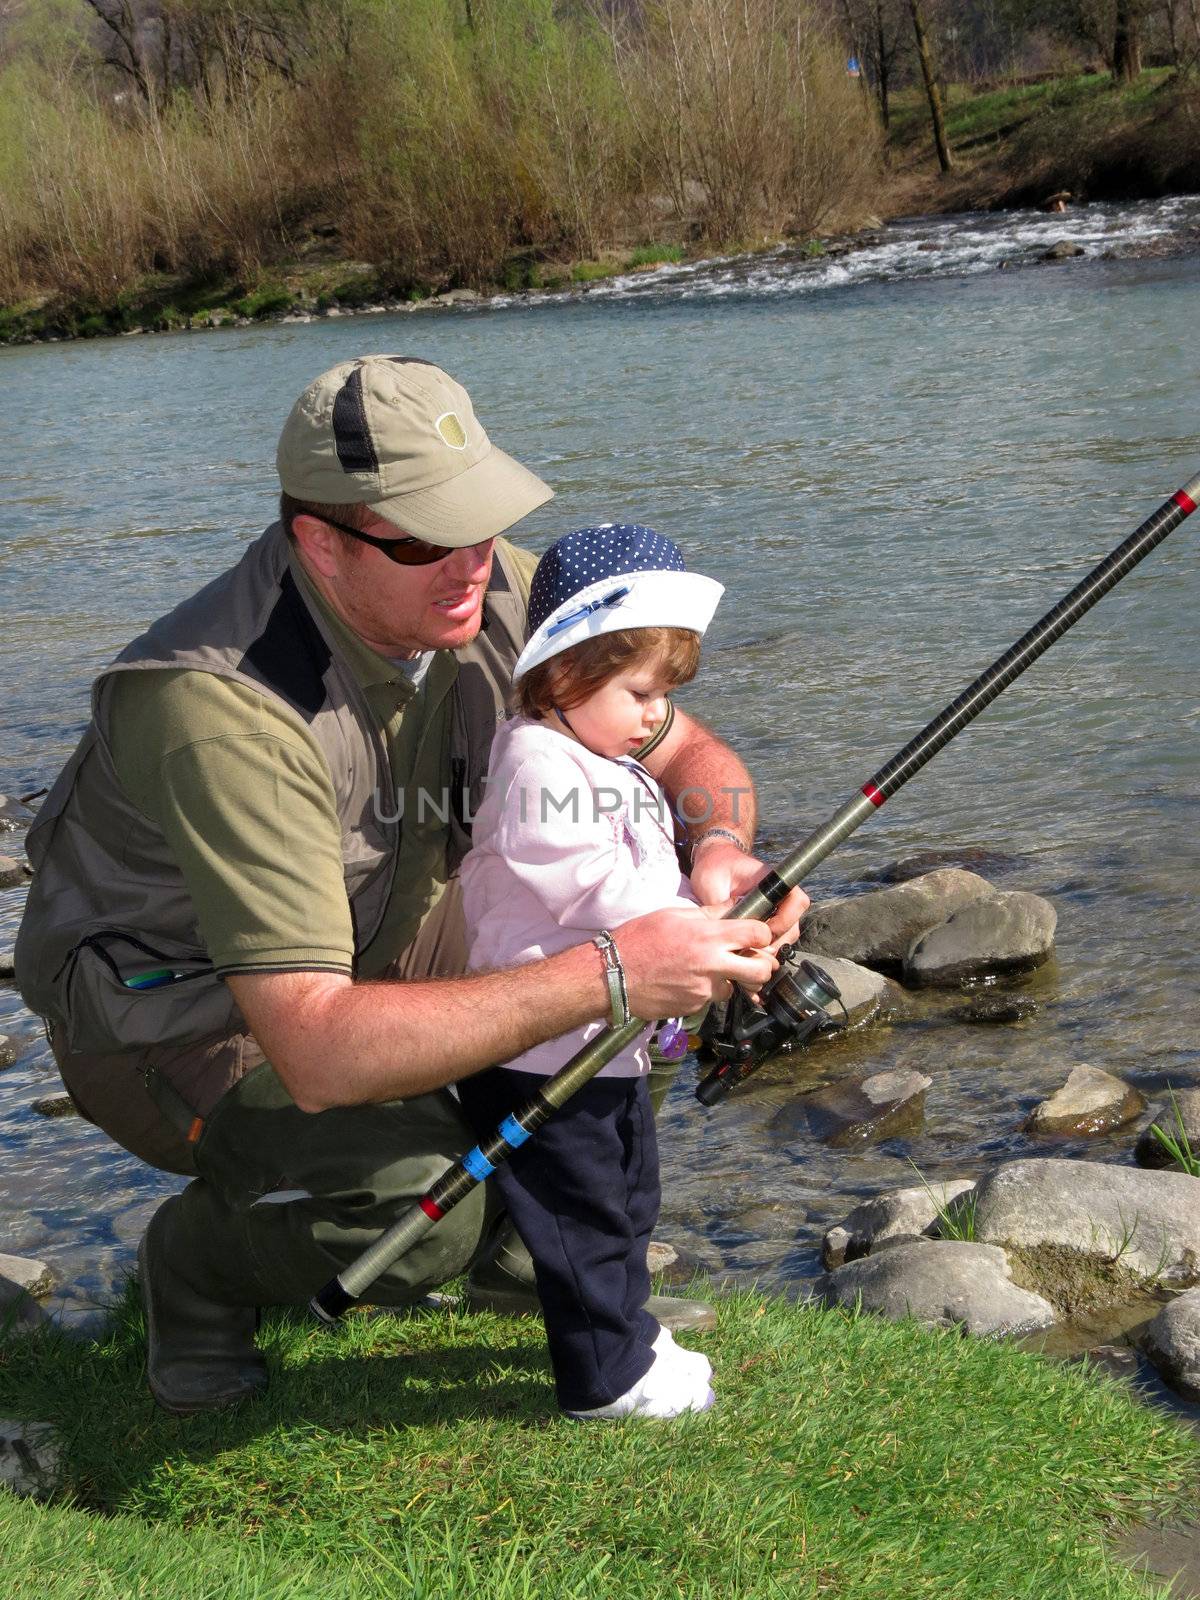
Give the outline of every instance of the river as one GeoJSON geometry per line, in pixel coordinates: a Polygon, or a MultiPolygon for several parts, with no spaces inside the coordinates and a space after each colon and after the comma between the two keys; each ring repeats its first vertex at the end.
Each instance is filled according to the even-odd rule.
{"type": "MultiPolygon", "coordinates": [[[[145,623],[232,561],[272,514],[274,440],[294,395],[323,367],[365,350],[404,350],[439,362],[467,384],[494,439],[551,481],[558,494],[524,529],[535,550],[568,527],[615,518],[648,522],[679,539],[692,565],[727,584],[698,679],[683,697],[744,754],[759,784],[765,845],[777,853],[822,820],[922,724],[1200,465],[1194,334],[1200,323],[1200,254],[1122,257],[1122,240],[1166,239],[1200,219],[1196,200],[1049,217],[934,219],[885,230],[880,244],[838,264],[770,258],[644,275],[587,294],[465,309],[0,350],[0,479],[6,511],[0,534],[0,792],[19,797],[49,783],[82,728],[91,674],[145,623]],[[1075,237],[1088,254],[1060,265],[1023,266],[1045,244],[1075,237]]],[[[971,1028],[925,1001],[905,1023],[871,1029],[773,1066],[719,1110],[703,1112],[681,1080],[666,1115],[664,1236],[714,1272],[793,1287],[817,1271],[821,1232],[866,1194],[926,1178],[983,1172],[998,1159],[1039,1152],[1131,1161],[1132,1137],[1034,1144],[1019,1128],[1030,1107],[1085,1061],[1125,1076],[1148,1094],[1200,1083],[1200,976],[1195,929],[1200,850],[1192,814],[1200,770],[1195,526],[1188,524],[817,873],[813,895],[836,893],[906,852],[980,847],[995,855],[994,882],[1047,895],[1059,910],[1056,959],[1020,985],[1040,1009],[1016,1026],[971,1028]],[[861,1151],[827,1151],[774,1118],[799,1089],[852,1070],[915,1065],[932,1077],[923,1132],[861,1151]]],[[[42,1257],[59,1273],[63,1313],[74,1318],[114,1294],[152,1207],[177,1181],[143,1168],[76,1117],[46,1120],[29,1103],[60,1088],[47,1048],[12,988],[0,983],[0,1028],[24,1042],[17,1064],[0,1074],[0,1249],[42,1257]]],[[[13,943],[22,896],[0,893],[0,949],[13,943]]]]}

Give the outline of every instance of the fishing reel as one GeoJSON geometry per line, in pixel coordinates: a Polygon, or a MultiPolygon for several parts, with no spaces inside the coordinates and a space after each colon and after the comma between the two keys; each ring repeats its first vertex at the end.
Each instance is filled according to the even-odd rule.
{"type": "Polygon", "coordinates": [[[701,1047],[717,1061],[695,1089],[697,1099],[708,1108],[718,1104],[730,1090],[750,1076],[772,1054],[802,1045],[817,1032],[838,1030],[849,1022],[838,986],[824,969],[789,945],[779,951],[779,968],[761,993],[762,1006],[755,1005],[736,985],[722,1016],[715,1007],[701,1032],[701,1047]],[[832,1001],[841,1005],[842,1016],[838,1019],[827,1008],[832,1001]]]}

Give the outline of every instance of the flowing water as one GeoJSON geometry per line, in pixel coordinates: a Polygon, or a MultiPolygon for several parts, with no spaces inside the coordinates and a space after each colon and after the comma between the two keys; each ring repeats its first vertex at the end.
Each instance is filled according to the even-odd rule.
{"type": "MultiPolygon", "coordinates": [[[[91,674],[145,623],[232,561],[271,516],[274,439],[294,395],[323,367],[364,350],[404,350],[438,361],[467,383],[494,438],[546,477],[559,494],[525,529],[536,550],[566,528],[613,517],[648,522],[680,539],[691,564],[728,586],[686,701],[742,751],[759,784],[766,849],[777,853],[822,821],[919,727],[1200,466],[1200,421],[1193,346],[1200,319],[1200,254],[1124,259],[1129,242],[1180,239],[1200,218],[1193,199],[1048,217],[931,219],[883,231],[879,244],[833,265],[776,256],[638,276],[581,295],[472,309],[0,351],[0,684],[0,791],[18,797],[48,784],[80,732],[91,674]],[[987,270],[1073,236],[1084,242],[1084,260],[1012,271],[987,270]]],[[[707,1269],[797,1288],[817,1270],[821,1232],[867,1194],[927,1177],[973,1174],[1020,1154],[1074,1154],[1130,1162],[1132,1137],[1034,1144],[1019,1128],[1030,1107],[1085,1061],[1124,1075],[1148,1094],[1200,1083],[1200,971],[1194,930],[1200,847],[1191,817],[1200,775],[1196,523],[1186,525],[923,774],[821,867],[810,890],[827,896],[908,852],[984,848],[995,883],[1048,895],[1059,911],[1056,959],[1019,985],[1039,1009],[1015,1026],[970,1027],[927,998],[908,1017],[776,1064],[712,1113],[694,1103],[687,1069],[666,1115],[664,1235],[707,1269]],[[932,1077],[922,1132],[863,1150],[830,1150],[810,1140],[784,1110],[801,1089],[850,1071],[914,1065],[932,1077]]],[[[142,1167],[77,1118],[44,1119],[30,1102],[61,1087],[35,1022],[0,982],[0,1028],[24,1041],[17,1065],[0,1074],[0,1248],[43,1257],[60,1273],[68,1315],[112,1294],[151,1208],[177,1181],[142,1167]]],[[[14,939],[22,892],[0,894],[0,949],[14,939]]]]}

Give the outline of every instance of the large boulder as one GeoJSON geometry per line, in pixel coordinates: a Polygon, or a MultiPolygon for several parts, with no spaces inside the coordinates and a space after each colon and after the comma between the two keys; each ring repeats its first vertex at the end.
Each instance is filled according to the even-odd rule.
{"type": "Polygon", "coordinates": [[[1041,1245],[1059,1246],[1121,1266],[1144,1279],[1184,1287],[1200,1283],[1200,1179],[1169,1172],[1157,1172],[1096,1162],[1049,1159],[1016,1161],[997,1168],[980,1182],[975,1195],[974,1232],[981,1241],[1032,1248],[1041,1245]]]}
{"type": "Polygon", "coordinates": [[[1096,1135],[1106,1133],[1134,1119],[1145,1109],[1146,1101],[1139,1091],[1119,1078],[1092,1066],[1078,1065],[1072,1069],[1063,1087],[1037,1106],[1026,1120],[1025,1129],[1030,1133],[1063,1137],[1096,1135]]]}
{"type": "Polygon", "coordinates": [[[827,1305],[856,1306],[896,1319],[910,1316],[931,1327],[954,1328],[976,1335],[1014,1335],[1049,1327],[1055,1320],[1054,1309],[1041,1297],[1012,1283],[1004,1250],[972,1242],[904,1239],[862,1259],[849,1262],[826,1275],[819,1285],[819,1295],[827,1305]]]}
{"type": "Polygon", "coordinates": [[[1167,1304],[1140,1338],[1142,1347],[1167,1380],[1188,1398],[1200,1400],[1200,1287],[1182,1294],[1167,1304]]]}
{"type": "Polygon", "coordinates": [[[1139,1136],[1135,1149],[1135,1160],[1144,1167],[1183,1170],[1152,1131],[1153,1126],[1158,1125],[1182,1147],[1186,1139],[1186,1147],[1200,1159],[1200,1088],[1187,1088],[1172,1091],[1166,1102],[1157,1108],[1150,1122],[1139,1136]]]}
{"type": "Polygon", "coordinates": [[[965,980],[1029,970],[1041,965],[1051,954],[1057,918],[1053,905],[1038,896],[1014,890],[977,899],[916,939],[907,953],[904,965],[904,980],[919,986],[954,986],[965,980]]]}
{"type": "Polygon", "coordinates": [[[899,968],[918,935],[944,922],[953,912],[994,891],[984,878],[957,868],[945,868],[896,885],[847,898],[824,901],[813,906],[801,928],[800,942],[817,956],[842,956],[865,965],[899,968]]]}
{"type": "Polygon", "coordinates": [[[874,1197],[860,1204],[839,1224],[826,1231],[823,1241],[822,1260],[825,1267],[831,1269],[869,1254],[876,1245],[893,1238],[931,1234],[954,1201],[975,1188],[974,1180],[964,1178],[938,1181],[888,1192],[874,1197]]]}
{"type": "Polygon", "coordinates": [[[919,1127],[923,1121],[924,1095],[933,1080],[911,1069],[895,1069],[867,1075],[851,1075],[810,1093],[780,1109],[771,1125],[785,1130],[805,1125],[819,1140],[833,1147],[865,1145],[919,1127]]]}

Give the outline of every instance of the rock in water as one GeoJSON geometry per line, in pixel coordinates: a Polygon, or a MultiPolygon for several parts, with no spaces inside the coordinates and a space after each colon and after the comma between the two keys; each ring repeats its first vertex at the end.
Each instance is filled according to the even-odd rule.
{"type": "Polygon", "coordinates": [[[10,1066],[16,1061],[18,1052],[17,1042],[8,1035],[0,1034],[0,1069],[10,1066]]]}
{"type": "Polygon", "coordinates": [[[43,1097],[31,1102],[30,1109],[39,1115],[49,1118],[57,1118],[74,1115],[78,1115],[78,1109],[69,1093],[43,1097]]]}
{"type": "Polygon", "coordinates": [[[1037,1135],[1078,1136],[1103,1134],[1132,1120],[1145,1109],[1146,1103],[1140,1092],[1117,1077],[1092,1066],[1079,1065],[1072,1069],[1064,1086],[1035,1108],[1024,1124],[1026,1130],[1037,1135]]]}
{"type": "Polygon", "coordinates": [[[952,986],[969,979],[1029,970],[1042,964],[1051,954],[1057,917],[1052,905],[1040,897],[1017,890],[974,901],[916,940],[906,956],[904,978],[917,986],[952,986]]]}
{"type": "MultiPolygon", "coordinates": [[[[828,956],[797,947],[797,954],[810,958],[823,968],[838,986],[851,1025],[867,1021],[878,1013],[892,995],[899,999],[903,993],[898,986],[880,974],[851,960],[828,956]]],[[[840,1017],[839,1009],[835,1001],[829,1008],[835,1017],[840,1017]]]]}
{"type": "Polygon", "coordinates": [[[1200,1289],[1192,1289],[1173,1300],[1158,1314],[1141,1339],[1142,1347],[1169,1383],[1190,1399],[1200,1400],[1200,1289]]]}
{"type": "Polygon", "coordinates": [[[847,898],[820,902],[810,911],[801,928],[800,944],[819,956],[841,956],[866,965],[901,966],[914,941],[926,931],[943,923],[952,913],[994,892],[986,880],[975,874],[955,868],[944,868],[890,887],[847,898]]]}
{"type": "Polygon", "coordinates": [[[947,1016],[952,1020],[975,1026],[988,1026],[1013,1024],[1037,1014],[1040,1009],[1037,1001],[1031,996],[1019,994],[983,993],[973,997],[968,1004],[948,1011],[947,1016]]]}
{"type": "Polygon", "coordinates": [[[1200,1088],[1173,1090],[1173,1096],[1157,1109],[1151,1123],[1140,1133],[1135,1150],[1135,1158],[1140,1165],[1151,1168],[1170,1168],[1177,1171],[1182,1170],[1159,1140],[1150,1130],[1155,1123],[1180,1144],[1185,1140],[1193,1155],[1200,1158],[1200,1088]]]}
{"type": "Polygon", "coordinates": [[[868,870],[860,875],[859,881],[886,884],[896,884],[929,874],[935,870],[954,867],[983,877],[988,873],[1009,871],[1019,864],[1018,857],[984,847],[967,845],[960,848],[930,849],[919,851],[868,870]]]}
{"type": "Polygon", "coordinates": [[[910,1316],[928,1326],[960,1329],[974,1335],[1015,1335],[1048,1327],[1056,1320],[1052,1306],[1040,1296],[1013,1285],[1003,1249],[970,1242],[914,1239],[897,1242],[879,1253],[845,1264],[826,1276],[819,1288],[826,1305],[861,1306],[895,1320],[910,1316]]]}
{"type": "Polygon", "coordinates": [[[7,889],[20,886],[27,881],[25,872],[20,862],[14,858],[0,854],[0,889],[7,889]]]}
{"type": "Polygon", "coordinates": [[[1043,261],[1056,261],[1076,258],[1086,255],[1085,248],[1071,241],[1059,240],[1040,256],[1043,261]]]}
{"type": "Polygon", "coordinates": [[[1187,1288],[1200,1282],[1200,1179],[1172,1172],[1155,1172],[1098,1162],[1050,1159],[1016,1161],[999,1167],[980,1182],[976,1191],[974,1225],[977,1240],[1019,1246],[1057,1245],[1119,1265],[1148,1280],[1187,1288]]]}
{"type": "Polygon", "coordinates": [[[915,1071],[907,1069],[847,1077],[803,1097],[777,1113],[771,1126],[785,1127],[806,1124],[819,1140],[833,1147],[866,1145],[922,1125],[925,1093],[933,1080],[915,1071]]]}
{"type": "Polygon", "coordinates": [[[0,1277],[14,1287],[35,1298],[48,1294],[53,1287],[54,1278],[50,1269],[41,1261],[0,1253],[0,1277]]]}

